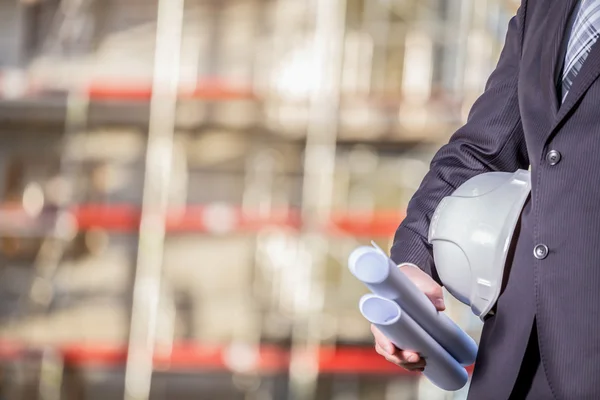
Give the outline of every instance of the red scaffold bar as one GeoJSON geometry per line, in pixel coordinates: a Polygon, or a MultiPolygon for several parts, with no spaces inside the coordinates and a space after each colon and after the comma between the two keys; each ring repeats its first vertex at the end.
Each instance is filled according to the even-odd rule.
{"type": "MultiPolygon", "coordinates": [[[[418,376],[418,374],[406,371],[390,363],[376,353],[372,347],[347,346],[321,347],[317,354],[319,374],[356,374],[401,375],[418,376]]],[[[224,345],[208,345],[195,343],[177,342],[167,351],[159,349],[155,352],[154,361],[155,368],[163,370],[192,370],[233,371],[237,368],[230,360],[234,359],[231,355],[235,348],[224,345]]],[[[74,367],[116,367],[124,365],[127,355],[127,349],[125,345],[85,342],[87,343],[71,343],[52,346],[63,358],[66,365],[74,367]]],[[[244,367],[263,374],[286,373],[289,367],[290,353],[289,349],[272,345],[262,345],[252,350],[254,354],[251,363],[244,363],[244,367]]],[[[0,360],[13,361],[25,354],[34,351],[36,347],[16,342],[2,341],[0,345],[0,360]]],[[[472,373],[472,366],[466,369],[472,373]]]]}

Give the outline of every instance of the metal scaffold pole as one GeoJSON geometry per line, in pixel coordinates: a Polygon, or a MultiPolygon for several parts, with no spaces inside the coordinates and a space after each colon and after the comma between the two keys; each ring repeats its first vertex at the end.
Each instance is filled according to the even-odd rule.
{"type": "Polygon", "coordinates": [[[125,400],[147,400],[150,395],[151,382],[153,370],[153,361],[163,262],[166,218],[170,177],[172,171],[173,145],[176,117],[177,98],[179,82],[184,5],[184,0],[158,0],[158,8],[154,65],[153,88],[150,109],[150,119],[145,168],[142,211],[139,233],[137,261],[133,290],[133,301],[127,363],[125,375],[125,400]]]}
{"type": "Polygon", "coordinates": [[[296,291],[294,295],[295,311],[290,366],[290,398],[296,400],[309,400],[315,397],[317,387],[318,369],[318,356],[322,338],[324,294],[325,285],[323,274],[327,251],[327,241],[321,230],[323,222],[329,220],[332,206],[335,163],[338,127],[341,76],[344,48],[346,5],[346,0],[320,0],[315,3],[314,15],[316,19],[313,40],[313,69],[320,72],[313,79],[311,83],[309,118],[304,159],[304,173],[302,203],[302,217],[303,223],[302,244],[308,256],[305,262],[297,266],[301,271],[301,282],[297,282],[296,291]]]}
{"type": "MultiPolygon", "coordinates": [[[[80,171],[80,165],[75,159],[72,149],[72,143],[77,137],[86,135],[88,127],[89,109],[90,100],[86,91],[76,84],[67,92],[64,134],[61,140],[61,149],[59,169],[56,179],[62,189],[59,198],[55,199],[56,217],[51,229],[43,240],[40,247],[34,263],[35,277],[28,294],[26,311],[32,312],[39,311],[47,312],[54,295],[52,281],[67,248],[76,233],[76,224],[68,209],[76,202],[75,191],[77,175],[80,171]]],[[[67,28],[89,18],[89,5],[94,1],[83,1],[75,2],[67,0],[61,0],[51,31],[43,45],[47,48],[68,48],[78,43],[78,31],[67,28]]]]}

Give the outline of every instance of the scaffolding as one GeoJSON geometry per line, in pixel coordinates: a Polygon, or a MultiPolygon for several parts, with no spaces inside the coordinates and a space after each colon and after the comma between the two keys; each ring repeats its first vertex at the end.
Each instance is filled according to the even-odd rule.
{"type": "MultiPolygon", "coordinates": [[[[34,216],[7,207],[1,208],[32,236],[43,237],[34,264],[35,277],[26,295],[27,310],[48,314],[55,292],[53,280],[77,234],[93,230],[135,237],[137,250],[132,282],[127,342],[95,350],[76,343],[42,351],[37,396],[42,399],[61,399],[65,366],[83,366],[88,359],[125,366],[124,399],[149,400],[158,368],[204,368],[230,371],[235,388],[247,399],[286,398],[297,400],[318,399],[321,374],[380,374],[391,377],[399,372],[373,355],[366,327],[350,328],[358,321],[346,305],[354,304],[360,293],[342,273],[348,248],[372,238],[388,243],[403,214],[403,207],[425,172],[433,150],[464,120],[465,110],[474,99],[498,56],[507,19],[516,6],[503,1],[443,0],[429,1],[305,0],[230,0],[226,1],[158,0],[155,11],[142,11],[139,24],[103,38],[110,12],[91,1],[63,0],[56,9],[38,54],[19,70],[20,89],[12,92],[11,106],[39,107],[39,98],[62,102],[65,112],[58,177],[71,194],[49,211],[34,216]],[[216,346],[178,341],[175,334],[177,309],[172,282],[165,278],[167,242],[171,236],[191,233],[212,237],[251,235],[251,271],[240,280],[244,307],[226,330],[229,341],[216,346]],[[86,204],[74,193],[86,170],[72,149],[88,141],[98,127],[115,125],[146,132],[137,162],[142,165],[141,206],[134,202],[86,204]],[[189,187],[194,169],[217,177],[196,191],[189,187]],[[283,388],[268,389],[266,374],[281,373],[288,379],[283,388]],[[235,183],[219,192],[223,176],[235,183]],[[186,193],[173,200],[174,186],[186,193]],[[119,63],[135,66],[120,72],[119,63]]],[[[0,354],[14,357],[26,351],[27,344],[8,341],[0,354]]],[[[340,386],[334,391],[359,398],[360,386],[340,386]]],[[[424,391],[417,379],[410,379],[408,394],[424,391]]],[[[397,380],[384,383],[387,394],[397,389],[397,380]]],[[[9,236],[12,226],[0,220],[0,231],[9,236]]],[[[50,114],[39,121],[40,125],[56,122],[50,114]]],[[[108,7],[126,7],[124,2],[107,2],[108,7]]]]}

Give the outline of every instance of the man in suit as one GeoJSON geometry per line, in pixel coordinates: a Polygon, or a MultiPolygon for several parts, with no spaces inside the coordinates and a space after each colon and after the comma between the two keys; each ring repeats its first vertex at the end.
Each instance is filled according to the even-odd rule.
{"type": "MultiPolygon", "coordinates": [[[[468,398],[477,400],[536,399],[600,399],[600,78],[600,43],[595,44],[600,28],[600,0],[523,0],[517,13],[510,21],[504,49],[483,93],[473,106],[466,123],[434,157],[430,170],[409,204],[406,217],[397,230],[390,256],[428,295],[440,310],[444,308],[440,286],[427,237],[429,221],[440,200],[473,176],[490,171],[512,171],[531,167],[532,191],[523,211],[506,286],[498,301],[495,314],[485,321],[468,398]]],[[[423,368],[424,362],[415,354],[397,349],[373,327],[377,351],[391,361],[411,370],[423,368]]]]}

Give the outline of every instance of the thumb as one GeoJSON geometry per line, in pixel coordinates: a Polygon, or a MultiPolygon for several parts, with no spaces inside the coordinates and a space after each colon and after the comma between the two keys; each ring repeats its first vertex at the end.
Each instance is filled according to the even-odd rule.
{"type": "Polygon", "coordinates": [[[404,264],[399,266],[402,272],[425,294],[434,305],[438,311],[445,311],[445,305],[442,287],[426,273],[415,265],[408,264],[404,264]]]}

